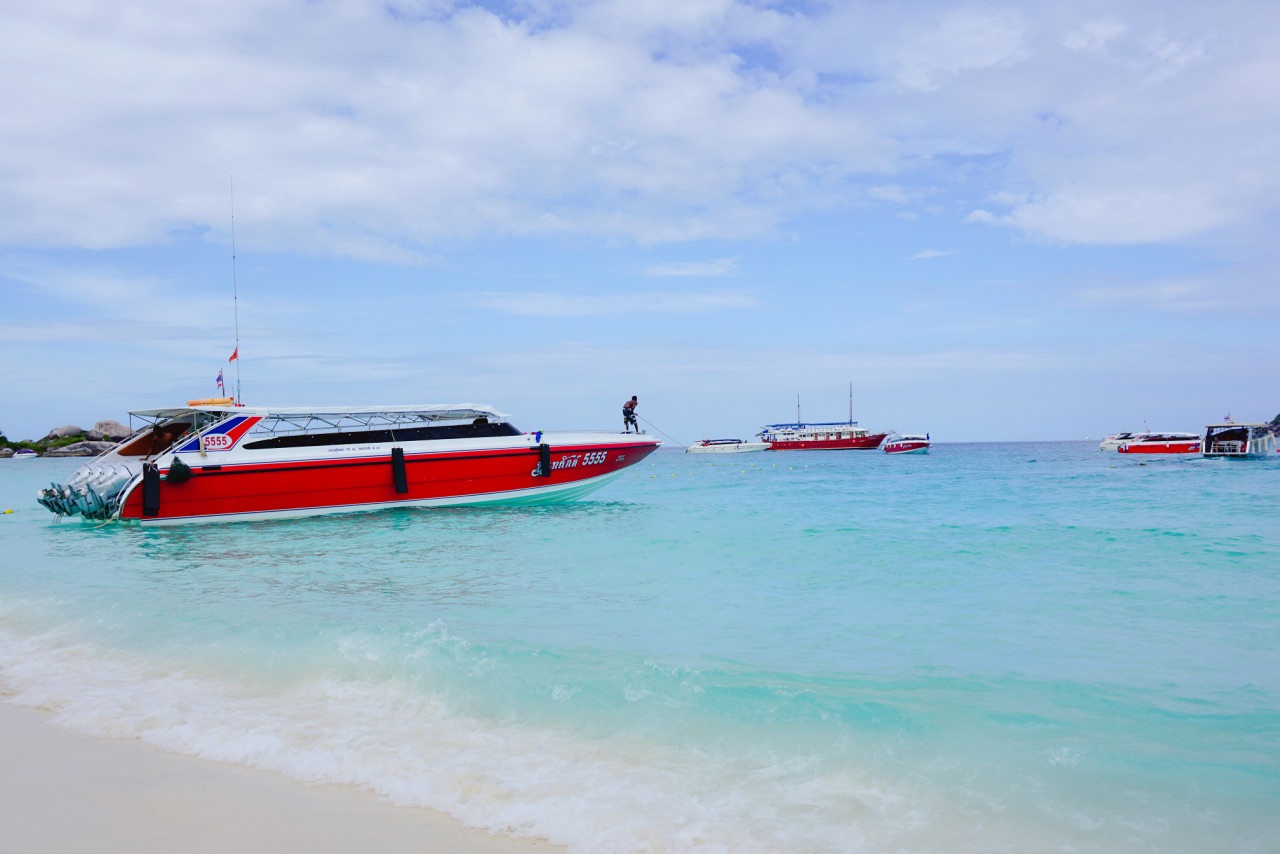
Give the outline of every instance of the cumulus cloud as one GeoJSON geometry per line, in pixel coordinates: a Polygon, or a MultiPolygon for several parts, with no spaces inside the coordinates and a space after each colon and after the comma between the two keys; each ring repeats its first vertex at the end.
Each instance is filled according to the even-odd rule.
{"type": "Polygon", "coordinates": [[[223,234],[229,226],[229,180],[237,181],[236,216],[245,245],[413,265],[445,240],[476,235],[581,236],[650,244],[777,235],[794,216],[890,201],[904,219],[981,208],[1003,191],[1025,199],[993,211],[990,221],[1038,237],[1085,244],[1175,241],[1266,220],[1280,196],[1280,176],[1270,163],[1280,139],[1280,66],[1267,35],[1280,25],[1280,11],[1264,4],[1223,5],[1207,24],[1199,4],[1119,2],[1101,16],[1064,7],[1003,8],[927,1],[907,7],[868,2],[827,5],[713,0],[514,3],[501,11],[462,0],[287,4],[240,0],[178,10],[160,0],[138,0],[127,15],[112,7],[21,4],[8,11],[0,39],[0,207],[0,246],[101,248],[154,245],[193,233],[223,234]]]}

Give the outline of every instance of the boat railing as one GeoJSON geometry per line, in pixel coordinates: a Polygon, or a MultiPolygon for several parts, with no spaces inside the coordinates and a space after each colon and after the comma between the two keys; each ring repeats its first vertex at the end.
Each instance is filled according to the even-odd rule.
{"type": "MultiPolygon", "coordinates": [[[[524,431],[521,435],[531,435],[540,434],[544,436],[551,436],[569,434],[606,435],[626,435],[624,431],[604,429],[581,429],[569,428],[567,429],[554,429],[538,431],[524,431]]],[[[648,435],[647,431],[630,431],[630,435],[648,435]]]]}
{"type": "Polygon", "coordinates": [[[1244,441],[1234,440],[1228,441],[1214,442],[1210,444],[1207,453],[1211,455],[1243,455],[1247,453],[1248,447],[1248,443],[1244,441]]]}

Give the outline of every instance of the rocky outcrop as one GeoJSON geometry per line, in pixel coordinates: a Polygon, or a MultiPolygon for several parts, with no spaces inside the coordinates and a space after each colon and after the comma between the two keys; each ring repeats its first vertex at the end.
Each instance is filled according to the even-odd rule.
{"type": "Polygon", "coordinates": [[[84,435],[87,431],[83,428],[73,425],[67,425],[62,427],[56,428],[50,431],[43,439],[39,440],[40,443],[47,443],[68,437],[84,435]]]}
{"type": "Polygon", "coordinates": [[[112,448],[117,443],[102,441],[82,441],[65,446],[51,449],[45,452],[43,456],[52,457],[87,457],[96,456],[112,448]]]}
{"type": "Polygon", "coordinates": [[[131,435],[131,431],[125,426],[114,420],[104,420],[96,422],[93,429],[86,432],[86,437],[91,440],[103,440],[117,442],[126,438],[131,435]]]}

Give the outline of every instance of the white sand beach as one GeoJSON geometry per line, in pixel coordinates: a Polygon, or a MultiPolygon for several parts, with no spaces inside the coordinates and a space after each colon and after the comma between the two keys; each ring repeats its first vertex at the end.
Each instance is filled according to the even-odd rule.
{"type": "Polygon", "coordinates": [[[362,852],[476,852],[480,854],[511,854],[564,850],[543,841],[502,837],[471,829],[447,816],[427,809],[397,807],[353,787],[304,784],[275,774],[168,753],[137,741],[87,737],[51,723],[45,712],[0,701],[0,852],[99,852],[103,854],[157,854],[215,852],[341,854],[362,852]]]}

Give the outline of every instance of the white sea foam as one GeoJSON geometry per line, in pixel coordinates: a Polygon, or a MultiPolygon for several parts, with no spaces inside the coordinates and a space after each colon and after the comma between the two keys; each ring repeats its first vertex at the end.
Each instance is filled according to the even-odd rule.
{"type": "Polygon", "coordinates": [[[579,851],[668,851],[875,850],[895,834],[880,813],[901,814],[905,794],[888,792],[868,781],[823,773],[819,758],[789,758],[777,764],[752,763],[741,756],[729,766],[707,754],[688,756],[661,746],[578,739],[544,730],[453,715],[442,701],[415,693],[401,680],[374,685],[318,679],[275,694],[161,669],[146,661],[118,658],[52,633],[28,638],[0,630],[0,677],[10,701],[50,710],[56,723],[92,735],[139,739],[164,750],[278,772],[305,781],[348,784],[370,789],[398,804],[426,806],[448,813],[474,827],[546,838],[579,851]],[[868,820],[879,829],[870,834],[857,825],[868,820]]]}

